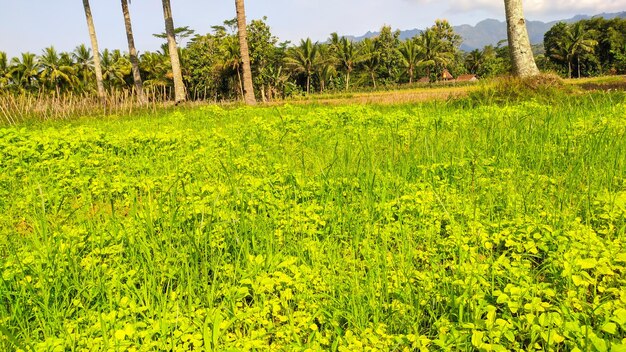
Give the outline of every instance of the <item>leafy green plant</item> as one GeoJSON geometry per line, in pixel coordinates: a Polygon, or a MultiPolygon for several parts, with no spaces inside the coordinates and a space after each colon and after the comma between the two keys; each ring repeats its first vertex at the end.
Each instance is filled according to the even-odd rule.
{"type": "Polygon", "coordinates": [[[621,351],[626,344],[626,205],[626,101],[623,92],[555,96],[559,105],[536,99],[510,100],[508,104],[462,105],[439,102],[405,105],[289,105],[253,108],[212,106],[166,110],[155,114],[0,128],[0,307],[0,350],[334,350],[476,350],[621,351]]]}

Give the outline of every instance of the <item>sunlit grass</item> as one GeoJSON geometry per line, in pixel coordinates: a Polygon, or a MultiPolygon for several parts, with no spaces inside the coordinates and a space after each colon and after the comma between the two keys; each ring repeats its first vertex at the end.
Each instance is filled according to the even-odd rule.
{"type": "Polygon", "coordinates": [[[293,105],[257,107],[188,107],[159,114],[0,128],[0,349],[73,350],[281,350],[500,350],[618,350],[625,344],[626,324],[626,101],[623,93],[562,95],[550,102],[530,100],[520,102],[477,105],[466,101],[395,105],[293,105]]]}

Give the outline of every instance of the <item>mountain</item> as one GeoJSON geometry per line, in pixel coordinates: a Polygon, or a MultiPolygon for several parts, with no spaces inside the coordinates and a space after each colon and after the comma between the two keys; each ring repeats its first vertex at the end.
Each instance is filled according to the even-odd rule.
{"type": "MultiPolygon", "coordinates": [[[[487,45],[492,45],[496,46],[500,41],[507,39],[506,22],[494,19],[486,19],[473,26],[467,24],[453,27],[454,29],[463,39],[460,50],[469,51],[476,49],[481,49],[487,45]]],[[[586,19],[590,19],[594,17],[601,17],[606,19],[621,18],[626,18],[626,11],[618,13],[604,13],[594,16],[582,15],[578,15],[568,19],[548,22],[536,21],[527,21],[527,27],[530,39],[532,44],[540,44],[543,42],[544,34],[558,22],[562,22],[571,23],[586,19]]],[[[417,29],[400,31],[400,40],[408,39],[420,34],[423,30],[417,29]]],[[[379,32],[371,32],[371,31],[361,36],[348,36],[348,38],[357,41],[377,36],[379,32]]]]}

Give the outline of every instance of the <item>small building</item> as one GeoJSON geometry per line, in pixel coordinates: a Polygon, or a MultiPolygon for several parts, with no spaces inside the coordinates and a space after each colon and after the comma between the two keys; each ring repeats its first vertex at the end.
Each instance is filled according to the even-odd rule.
{"type": "Polygon", "coordinates": [[[457,77],[456,81],[459,82],[474,82],[478,81],[478,78],[473,74],[465,74],[457,77]]]}
{"type": "Polygon", "coordinates": [[[454,80],[454,78],[451,74],[447,69],[444,69],[443,73],[442,74],[442,81],[450,81],[454,80]]]}

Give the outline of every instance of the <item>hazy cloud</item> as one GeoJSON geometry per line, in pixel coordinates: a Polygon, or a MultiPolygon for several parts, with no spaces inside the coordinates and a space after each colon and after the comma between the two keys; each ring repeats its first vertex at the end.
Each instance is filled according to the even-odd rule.
{"type": "MultiPolygon", "coordinates": [[[[626,11],[626,0],[561,0],[557,1],[539,0],[528,0],[523,2],[525,14],[530,17],[539,17],[543,18],[549,16],[551,17],[565,14],[569,15],[585,13],[589,13],[596,14],[604,12],[615,12],[626,11]]],[[[504,10],[503,0],[448,0],[451,12],[458,12],[479,10],[488,11],[497,14],[504,10]]],[[[431,0],[416,0],[423,3],[427,3],[431,0]]]]}

